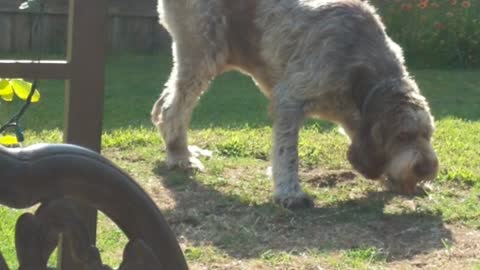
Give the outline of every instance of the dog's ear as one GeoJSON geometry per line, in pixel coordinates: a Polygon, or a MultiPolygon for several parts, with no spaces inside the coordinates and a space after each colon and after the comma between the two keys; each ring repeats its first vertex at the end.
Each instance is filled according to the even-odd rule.
{"type": "Polygon", "coordinates": [[[349,70],[349,79],[351,90],[352,96],[356,103],[361,107],[364,98],[374,85],[373,77],[374,79],[374,71],[370,67],[364,64],[359,64],[352,66],[349,70]]]}
{"type": "Polygon", "coordinates": [[[375,124],[370,127],[362,127],[358,133],[354,138],[348,150],[347,155],[349,161],[353,167],[365,177],[371,179],[377,179],[383,174],[386,162],[385,156],[382,145],[382,140],[381,130],[379,124],[375,124]]]}

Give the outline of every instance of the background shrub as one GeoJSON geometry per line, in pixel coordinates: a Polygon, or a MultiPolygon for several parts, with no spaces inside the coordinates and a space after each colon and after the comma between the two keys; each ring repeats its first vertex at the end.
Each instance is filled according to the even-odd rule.
{"type": "Polygon", "coordinates": [[[475,0],[372,0],[371,2],[377,7],[386,25],[389,35],[403,47],[409,64],[418,67],[480,67],[480,0],[475,0]]]}

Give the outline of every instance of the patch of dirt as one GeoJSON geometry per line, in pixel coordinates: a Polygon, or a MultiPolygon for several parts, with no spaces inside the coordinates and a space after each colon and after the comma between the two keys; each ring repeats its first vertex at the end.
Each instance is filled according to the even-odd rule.
{"type": "MultiPolygon", "coordinates": [[[[142,171],[141,183],[162,210],[184,251],[192,246],[201,252],[188,260],[190,269],[226,269],[277,269],[282,270],[355,269],[353,265],[339,266],[332,265],[331,260],[335,258],[341,262],[345,252],[358,248],[373,247],[387,257],[385,262],[372,263],[372,269],[469,269],[480,262],[480,231],[457,224],[446,224],[439,215],[418,213],[410,201],[405,201],[405,210],[387,211],[390,204],[396,206],[404,202],[388,192],[359,189],[360,197],[348,198],[335,204],[328,203],[313,209],[293,213],[276,207],[266,200],[259,204],[250,204],[235,193],[226,192],[229,188],[267,198],[271,187],[258,185],[254,188],[246,188],[243,184],[261,174],[263,169],[253,165],[225,166],[219,174],[230,180],[225,188],[218,189],[205,185],[194,176],[170,172],[161,167],[152,169],[150,163],[141,160],[135,168],[128,168],[131,174],[142,171]],[[274,257],[273,261],[268,259],[268,254],[287,254],[274,257]],[[207,252],[208,247],[213,247],[215,251],[207,252]]],[[[333,194],[347,185],[354,188],[362,185],[359,177],[350,170],[326,170],[316,169],[301,172],[300,177],[309,185],[320,188],[331,188],[327,194],[333,194]]]]}
{"type": "Polygon", "coordinates": [[[300,177],[307,183],[315,187],[319,188],[334,187],[340,184],[350,183],[354,181],[358,176],[353,172],[349,170],[325,170],[318,169],[300,173],[300,177]]]}
{"type": "Polygon", "coordinates": [[[222,173],[223,177],[224,177],[230,181],[240,181],[238,180],[244,181],[248,181],[245,178],[252,175],[257,173],[257,168],[243,167],[238,166],[240,167],[226,167],[222,173]]]}
{"type": "Polygon", "coordinates": [[[163,211],[167,210],[174,209],[177,205],[176,201],[171,191],[166,188],[162,185],[159,185],[158,179],[153,178],[155,179],[148,181],[145,185],[144,183],[143,187],[145,190],[154,201],[161,209],[163,211]]]}
{"type": "Polygon", "coordinates": [[[416,255],[409,260],[403,260],[390,262],[388,269],[461,269],[471,269],[480,263],[480,230],[474,230],[458,225],[447,225],[446,227],[451,233],[451,240],[443,239],[442,242],[443,248],[430,252],[416,255]]]}

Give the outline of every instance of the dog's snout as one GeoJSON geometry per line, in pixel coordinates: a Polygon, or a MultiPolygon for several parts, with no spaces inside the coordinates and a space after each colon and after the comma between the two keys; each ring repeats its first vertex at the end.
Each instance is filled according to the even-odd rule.
{"type": "Polygon", "coordinates": [[[427,177],[432,178],[436,177],[436,176],[438,169],[439,163],[437,157],[429,159],[424,159],[419,162],[415,165],[414,170],[415,173],[418,177],[423,178],[427,177]]]}

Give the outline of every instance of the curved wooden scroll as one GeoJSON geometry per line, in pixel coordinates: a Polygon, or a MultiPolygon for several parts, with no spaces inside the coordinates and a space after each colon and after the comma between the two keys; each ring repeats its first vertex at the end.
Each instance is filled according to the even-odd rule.
{"type": "MultiPolygon", "coordinates": [[[[80,147],[69,145],[36,145],[25,148],[15,149],[0,148],[0,204],[19,209],[30,207],[38,203],[44,204],[35,215],[26,214],[20,218],[17,224],[17,254],[20,261],[23,253],[28,255],[30,251],[18,246],[22,246],[22,238],[40,233],[61,232],[69,232],[74,235],[72,244],[83,259],[97,256],[94,251],[89,255],[82,254],[88,251],[82,250],[82,237],[86,237],[80,220],[69,210],[68,203],[62,203],[65,198],[83,202],[103,212],[114,221],[130,240],[125,252],[124,261],[120,269],[135,269],[135,265],[145,264],[146,259],[151,261],[149,269],[160,269],[183,270],[188,268],[181,250],[174,235],[156,205],[141,187],[128,175],[105,158],[94,152],[80,147]],[[135,264],[135,254],[139,254],[145,257],[135,264]]],[[[0,253],[0,268],[6,267],[0,253]]],[[[93,266],[87,269],[109,269],[93,266]]],[[[36,266],[40,269],[45,266],[36,266]]],[[[26,246],[32,247],[32,243],[26,246]]]]}

